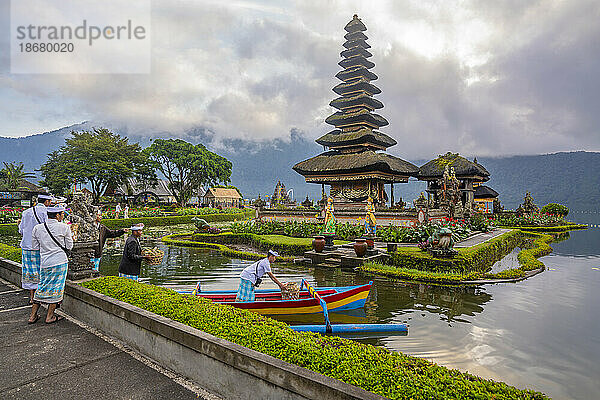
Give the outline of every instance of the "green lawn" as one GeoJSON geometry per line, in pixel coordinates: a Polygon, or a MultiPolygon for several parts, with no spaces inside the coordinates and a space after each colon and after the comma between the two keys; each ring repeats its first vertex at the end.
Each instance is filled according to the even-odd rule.
{"type": "MultiPolygon", "coordinates": [[[[291,237],[283,235],[256,235],[262,238],[266,242],[274,244],[293,245],[306,245],[311,246],[313,238],[301,238],[291,237]]],[[[334,240],[334,244],[341,245],[350,242],[339,240],[334,240]]]]}

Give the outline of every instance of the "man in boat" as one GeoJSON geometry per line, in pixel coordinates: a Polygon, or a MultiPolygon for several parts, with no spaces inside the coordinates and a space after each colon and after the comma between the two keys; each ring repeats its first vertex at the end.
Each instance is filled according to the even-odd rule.
{"type": "Polygon", "coordinates": [[[250,302],[255,301],[255,288],[259,286],[262,281],[263,274],[268,274],[271,280],[277,284],[281,289],[285,289],[285,287],[274,275],[271,271],[271,263],[273,263],[279,255],[272,250],[269,250],[267,257],[256,262],[245,268],[240,275],[240,283],[236,298],[236,302],[250,302]]]}

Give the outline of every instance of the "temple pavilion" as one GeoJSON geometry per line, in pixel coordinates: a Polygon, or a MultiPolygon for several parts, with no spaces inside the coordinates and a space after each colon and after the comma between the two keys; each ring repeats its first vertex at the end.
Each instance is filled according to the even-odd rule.
{"type": "Polygon", "coordinates": [[[295,165],[293,169],[305,177],[306,182],[322,184],[330,186],[330,194],[337,209],[361,207],[370,195],[378,206],[384,206],[387,200],[384,184],[389,184],[393,203],[393,183],[408,182],[409,177],[418,175],[418,168],[409,162],[385,153],[386,149],[397,144],[394,139],[377,130],[389,124],[386,119],[373,111],[383,108],[383,104],[373,97],[382,91],[371,83],[379,77],[369,70],[376,65],[367,59],[373,56],[368,50],[370,46],[364,33],[367,29],[356,14],[345,27],[345,50],[340,53],[342,59],[338,64],[344,69],[335,76],[342,81],[332,89],[339,96],[329,103],[338,110],[324,121],[336,128],[318,139],[317,143],[323,145],[327,151],[295,165]]]}
{"type": "Polygon", "coordinates": [[[489,180],[490,173],[481,165],[476,160],[470,161],[456,153],[449,152],[435,159],[430,161],[419,168],[418,179],[427,182],[427,190],[429,201],[433,208],[438,208],[440,204],[442,188],[440,183],[447,165],[451,169],[460,183],[459,188],[461,196],[461,206],[469,211],[473,210],[476,188],[480,184],[489,180]]]}

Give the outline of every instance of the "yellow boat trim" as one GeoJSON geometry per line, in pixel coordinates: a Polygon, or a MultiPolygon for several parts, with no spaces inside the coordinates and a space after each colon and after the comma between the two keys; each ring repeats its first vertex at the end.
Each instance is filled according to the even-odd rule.
{"type": "MultiPolygon", "coordinates": [[[[297,314],[314,313],[318,313],[323,311],[322,307],[318,304],[314,306],[309,306],[297,308],[292,307],[280,308],[271,308],[249,309],[248,310],[262,314],[272,315],[283,314],[297,314]]],[[[364,291],[355,295],[327,304],[327,309],[329,310],[341,307],[348,304],[352,303],[352,302],[366,299],[370,291],[364,291]]]]}

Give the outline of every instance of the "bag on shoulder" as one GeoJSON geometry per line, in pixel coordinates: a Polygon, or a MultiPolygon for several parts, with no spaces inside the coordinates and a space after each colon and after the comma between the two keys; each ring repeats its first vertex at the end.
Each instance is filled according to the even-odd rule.
{"type": "Polygon", "coordinates": [[[52,239],[61,249],[65,253],[68,258],[70,258],[72,254],[72,250],[68,249],[59,243],[57,239],[53,236],[46,223],[45,221],[44,223],[43,223],[48,233],[52,239]]]}

